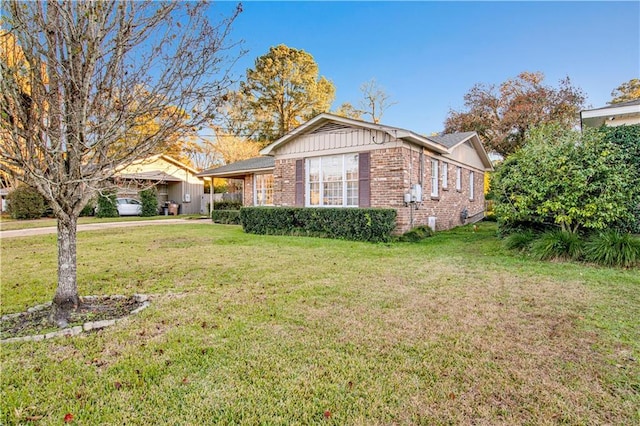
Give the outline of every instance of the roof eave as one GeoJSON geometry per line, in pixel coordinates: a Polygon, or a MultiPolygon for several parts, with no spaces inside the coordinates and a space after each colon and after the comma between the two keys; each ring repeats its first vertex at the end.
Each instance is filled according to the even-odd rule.
{"type": "Polygon", "coordinates": [[[202,178],[209,177],[220,177],[229,178],[245,176],[245,175],[250,174],[261,172],[270,171],[274,170],[274,167],[266,167],[262,168],[257,168],[236,170],[232,171],[220,172],[211,171],[213,172],[200,172],[197,176],[202,178]]]}

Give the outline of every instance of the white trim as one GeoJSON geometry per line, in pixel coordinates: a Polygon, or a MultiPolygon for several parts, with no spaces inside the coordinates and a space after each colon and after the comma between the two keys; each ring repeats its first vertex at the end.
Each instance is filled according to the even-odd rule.
{"type": "MultiPolygon", "coordinates": [[[[348,182],[354,182],[354,180],[347,180],[347,172],[346,163],[348,155],[358,156],[359,152],[353,152],[346,154],[337,154],[309,157],[305,158],[305,207],[335,207],[346,208],[359,206],[359,193],[354,204],[348,204],[348,182]],[[338,205],[325,205],[323,201],[324,197],[324,189],[323,160],[331,157],[340,157],[342,171],[341,175],[342,191],[342,204],[338,205]],[[318,181],[313,183],[318,184],[318,204],[311,205],[310,172],[310,161],[318,159],[318,181]]],[[[358,170],[359,177],[359,162],[357,162],[358,170]]],[[[356,184],[358,184],[358,179],[355,179],[356,184]]]]}
{"type": "Polygon", "coordinates": [[[442,161],[441,169],[442,189],[448,189],[448,162],[442,161]]]}
{"type": "Polygon", "coordinates": [[[439,197],[439,182],[440,168],[439,164],[439,160],[431,158],[431,197],[439,197]]]}
{"type": "Polygon", "coordinates": [[[610,116],[626,114],[640,113],[640,105],[633,105],[621,106],[617,107],[613,105],[612,106],[589,110],[583,110],[581,113],[583,119],[588,118],[606,117],[610,116]]]}

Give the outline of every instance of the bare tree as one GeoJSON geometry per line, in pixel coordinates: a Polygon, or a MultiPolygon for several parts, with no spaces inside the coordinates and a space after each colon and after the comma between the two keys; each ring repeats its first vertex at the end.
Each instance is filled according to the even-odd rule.
{"type": "Polygon", "coordinates": [[[373,123],[379,123],[385,111],[390,107],[396,104],[398,102],[392,102],[389,95],[385,92],[383,88],[378,85],[375,79],[372,79],[367,82],[363,83],[360,88],[364,98],[360,103],[361,110],[355,110],[362,115],[370,117],[373,123]]]}
{"type": "Polygon", "coordinates": [[[53,302],[52,322],[65,327],[70,313],[80,305],[76,274],[76,230],[78,214],[93,195],[104,188],[118,169],[152,153],[166,137],[191,132],[210,119],[222,96],[232,84],[227,70],[239,53],[236,45],[228,40],[232,22],[241,11],[240,4],[232,15],[213,24],[206,18],[207,4],[201,2],[107,1],[51,1],[26,2],[8,0],[2,3],[3,29],[0,35],[4,40],[0,46],[15,45],[9,55],[19,50],[21,58],[14,61],[1,61],[0,169],[37,189],[52,207],[58,223],[58,283],[53,302]]]}

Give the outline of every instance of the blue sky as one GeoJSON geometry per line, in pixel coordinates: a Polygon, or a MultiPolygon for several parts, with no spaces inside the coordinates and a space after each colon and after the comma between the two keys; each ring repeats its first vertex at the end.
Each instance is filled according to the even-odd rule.
{"type": "MultiPolygon", "coordinates": [[[[248,53],[237,63],[236,72],[241,74],[272,46],[282,43],[309,52],[319,65],[320,74],[333,81],[336,88],[335,108],[347,101],[357,106],[361,98],[360,85],[374,77],[397,104],[389,108],[382,119],[382,123],[425,133],[441,131],[449,109],[463,109],[463,96],[475,83],[498,84],[524,71],[542,71],[546,77],[545,82],[554,86],[566,76],[588,96],[587,103],[594,107],[604,106],[610,99],[610,92],[623,82],[640,77],[640,2],[263,2],[242,2],[244,10],[234,25],[233,39],[243,40],[248,53]]],[[[218,7],[231,9],[236,3],[227,2],[218,7]]]]}

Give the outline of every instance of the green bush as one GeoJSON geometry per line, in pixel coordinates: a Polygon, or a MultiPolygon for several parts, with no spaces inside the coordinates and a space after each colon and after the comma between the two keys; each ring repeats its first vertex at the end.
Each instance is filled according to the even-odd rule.
{"type": "Polygon", "coordinates": [[[109,192],[108,193],[100,194],[97,201],[97,207],[96,216],[100,218],[113,217],[118,217],[119,215],[116,204],[116,192],[109,192]]]}
{"type": "Polygon", "coordinates": [[[94,214],[95,210],[95,201],[92,199],[87,202],[87,203],[83,208],[80,213],[80,216],[83,217],[91,216],[94,214]]]}
{"type": "Polygon", "coordinates": [[[391,241],[391,232],[395,229],[396,211],[392,209],[352,208],[308,208],[286,207],[245,207],[240,210],[240,220],[245,232],[257,234],[299,235],[374,242],[391,241]]]}
{"type": "Polygon", "coordinates": [[[534,241],[531,247],[531,251],[534,256],[540,260],[563,259],[569,259],[578,260],[582,257],[584,250],[584,246],[583,241],[579,234],[561,230],[556,230],[543,233],[540,238],[534,241]]]}
{"type": "Polygon", "coordinates": [[[629,233],[622,233],[615,230],[611,230],[594,235],[586,244],[585,251],[585,259],[589,261],[608,266],[632,267],[640,264],[640,238],[634,236],[629,233]]]}
{"type": "Polygon", "coordinates": [[[425,225],[414,228],[398,237],[398,242],[419,242],[425,239],[434,235],[434,231],[429,227],[425,225]]]}
{"type": "Polygon", "coordinates": [[[33,188],[27,185],[20,185],[7,195],[8,211],[13,219],[34,219],[41,218],[46,211],[47,207],[44,197],[33,188]]]}
{"type": "Polygon", "coordinates": [[[212,213],[212,219],[214,223],[240,225],[240,210],[214,210],[212,213]]]}
{"type": "Polygon", "coordinates": [[[242,206],[242,202],[234,201],[217,201],[219,202],[214,202],[214,210],[240,210],[242,206]]]}
{"type": "Polygon", "coordinates": [[[158,204],[157,191],[155,187],[153,187],[140,191],[139,195],[142,204],[141,215],[143,217],[150,217],[158,215],[158,204]]]}

